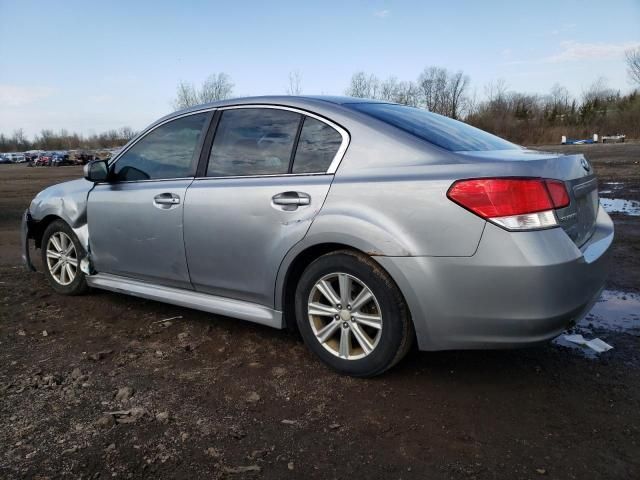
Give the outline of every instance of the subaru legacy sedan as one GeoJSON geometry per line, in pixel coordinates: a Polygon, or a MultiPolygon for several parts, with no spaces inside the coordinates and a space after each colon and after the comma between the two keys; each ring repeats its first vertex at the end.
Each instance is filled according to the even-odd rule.
{"type": "Polygon", "coordinates": [[[286,97],[235,98],[169,114],[146,129],[110,160],[87,163],[84,178],[50,187],[37,194],[23,218],[23,262],[32,269],[29,242],[41,249],[43,269],[54,291],[68,295],[84,294],[91,287],[125,293],[275,327],[297,329],[310,350],[326,364],[340,372],[359,377],[378,375],[400,361],[415,343],[420,350],[472,349],[526,346],[550,340],[587,313],[601,292],[606,274],[607,254],[613,238],[613,223],[599,205],[596,177],[584,156],[531,151],[462,123],[424,110],[391,103],[343,97],[286,97]]]}

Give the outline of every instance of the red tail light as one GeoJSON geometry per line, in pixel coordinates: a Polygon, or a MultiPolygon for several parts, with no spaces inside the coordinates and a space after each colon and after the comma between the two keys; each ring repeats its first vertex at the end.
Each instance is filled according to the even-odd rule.
{"type": "Polygon", "coordinates": [[[555,180],[551,180],[527,178],[485,178],[481,179],[462,180],[455,182],[450,188],[447,195],[451,200],[481,217],[492,221],[508,229],[521,230],[552,227],[558,225],[553,209],[566,207],[570,202],[568,193],[563,182],[555,180]]]}
{"type": "Polygon", "coordinates": [[[544,180],[555,208],[563,208],[569,205],[570,201],[568,193],[565,186],[564,182],[557,180],[544,180]]]}

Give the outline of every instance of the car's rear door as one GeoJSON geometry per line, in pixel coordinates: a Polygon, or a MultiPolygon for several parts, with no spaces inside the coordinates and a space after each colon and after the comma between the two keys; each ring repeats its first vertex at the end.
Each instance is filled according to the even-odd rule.
{"type": "Polygon", "coordinates": [[[192,283],[197,291],[273,306],[276,275],[283,257],[304,236],[324,202],[333,178],[332,173],[348,142],[348,135],[343,129],[326,120],[284,107],[242,106],[221,109],[215,117],[210,135],[215,131],[211,149],[202,170],[203,176],[195,179],[188,189],[184,215],[184,231],[188,265],[192,283]]]}
{"type": "Polygon", "coordinates": [[[97,184],[89,194],[87,214],[90,246],[93,265],[99,273],[108,273],[180,288],[192,288],[189,277],[184,249],[183,226],[183,214],[186,189],[193,180],[204,138],[212,113],[199,113],[186,115],[162,124],[153,129],[122,154],[111,167],[111,182],[97,184]]]}

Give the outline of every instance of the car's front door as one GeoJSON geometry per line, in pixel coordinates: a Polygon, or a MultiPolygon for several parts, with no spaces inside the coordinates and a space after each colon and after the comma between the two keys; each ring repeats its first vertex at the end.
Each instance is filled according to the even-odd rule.
{"type": "Polygon", "coordinates": [[[344,151],[348,140],[346,132],[319,119],[286,109],[248,107],[223,109],[218,122],[204,177],[195,179],[188,189],[184,215],[187,258],[192,283],[197,290],[221,296],[249,301],[273,307],[275,278],[282,259],[291,248],[304,237],[325,199],[333,178],[330,166],[344,151]]]}
{"type": "Polygon", "coordinates": [[[183,214],[186,189],[193,180],[204,135],[211,113],[199,113],[177,118],[154,128],[120,156],[111,167],[109,182],[96,185],[89,194],[87,213],[91,256],[94,267],[100,273],[109,273],[180,288],[191,288],[184,249],[183,228],[183,214]]]}

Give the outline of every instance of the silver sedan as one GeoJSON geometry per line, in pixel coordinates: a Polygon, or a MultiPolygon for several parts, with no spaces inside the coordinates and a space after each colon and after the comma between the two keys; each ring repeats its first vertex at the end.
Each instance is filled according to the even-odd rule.
{"type": "Polygon", "coordinates": [[[343,373],[361,377],[380,374],[401,360],[415,343],[420,350],[493,348],[529,345],[547,341],[586,314],[602,289],[613,231],[612,221],[598,204],[597,182],[589,162],[582,156],[530,151],[457,121],[419,109],[388,103],[341,97],[259,97],[218,102],[171,114],[148,127],[109,161],[95,161],[85,166],[85,178],[49,187],[37,195],[23,217],[23,258],[31,269],[29,242],[41,249],[45,273],[56,292],[72,295],[86,292],[90,287],[122,292],[272,326],[297,329],[310,349],[326,364],[343,373]]]}

